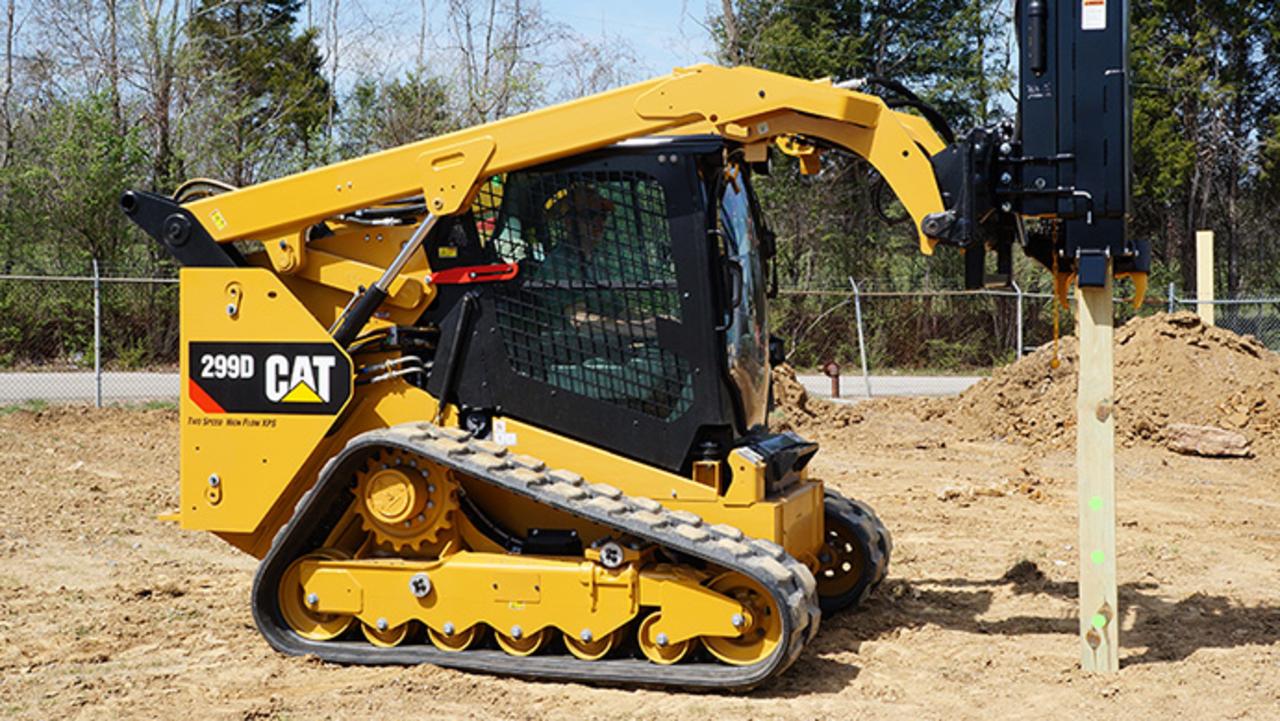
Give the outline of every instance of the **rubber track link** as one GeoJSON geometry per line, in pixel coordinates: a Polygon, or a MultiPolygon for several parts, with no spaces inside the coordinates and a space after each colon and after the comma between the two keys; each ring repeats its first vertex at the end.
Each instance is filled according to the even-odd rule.
{"type": "Polygon", "coordinates": [[[850,598],[844,599],[833,607],[831,601],[827,601],[824,612],[829,614],[858,607],[863,603],[887,576],[893,545],[891,535],[872,508],[863,502],[847,498],[829,489],[825,491],[824,504],[825,512],[836,516],[857,536],[869,553],[868,563],[874,570],[874,575],[859,588],[854,588],[850,598]]]}
{"type": "Polygon", "coordinates": [[[548,470],[538,459],[511,454],[493,442],[475,439],[461,429],[437,427],[429,423],[411,423],[357,435],[322,470],[316,485],[301,498],[290,521],[279,531],[256,573],[252,594],[253,616],[262,634],[274,648],[289,655],[313,655],[328,661],[347,664],[432,664],[474,671],[530,678],[610,684],[734,690],[747,690],[784,671],[798,658],[806,643],[816,635],[821,616],[815,581],[809,570],[773,541],[746,537],[736,527],[706,524],[694,513],[669,511],[653,499],[630,497],[607,485],[589,484],[573,472],[548,470]],[[480,649],[448,653],[427,644],[378,649],[361,641],[310,641],[294,633],[283,619],[277,597],[279,580],[292,561],[317,547],[347,504],[349,480],[368,452],[381,447],[403,448],[441,465],[589,521],[748,576],[768,591],[783,616],[782,640],[769,657],[749,666],[733,666],[710,660],[660,665],[641,659],[580,660],[568,655],[514,657],[497,650],[480,649]]]}

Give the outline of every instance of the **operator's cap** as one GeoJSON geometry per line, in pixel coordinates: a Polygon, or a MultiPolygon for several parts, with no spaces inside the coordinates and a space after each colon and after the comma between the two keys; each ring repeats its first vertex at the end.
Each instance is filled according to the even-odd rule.
{"type": "Polygon", "coordinates": [[[585,211],[595,211],[612,212],[616,207],[615,203],[602,195],[597,189],[584,184],[576,183],[554,194],[548,201],[546,207],[551,214],[556,217],[563,217],[585,211]]]}

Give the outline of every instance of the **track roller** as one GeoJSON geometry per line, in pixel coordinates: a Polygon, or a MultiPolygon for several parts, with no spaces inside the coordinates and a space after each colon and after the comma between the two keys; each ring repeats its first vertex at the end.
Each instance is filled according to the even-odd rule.
{"type": "Polygon", "coordinates": [[[317,600],[304,598],[300,568],[305,560],[349,560],[352,556],[340,550],[332,548],[322,548],[295,560],[284,573],[279,584],[279,599],[281,613],[290,627],[303,638],[314,641],[328,641],[341,636],[353,623],[354,617],[350,615],[320,613],[312,610],[317,600]]]}
{"type": "Polygon", "coordinates": [[[598,638],[591,637],[586,631],[578,637],[574,637],[568,634],[564,635],[565,644],[571,654],[582,660],[593,661],[603,659],[620,644],[624,632],[620,629],[598,638]]]}
{"type": "Polygon", "coordinates": [[[434,647],[447,652],[459,652],[464,651],[471,647],[483,634],[484,628],[478,624],[463,631],[454,631],[449,633],[438,631],[428,626],[427,631],[428,638],[434,647]]]}
{"type": "Polygon", "coordinates": [[[522,632],[518,626],[513,628],[509,634],[495,631],[495,638],[499,647],[509,655],[518,656],[531,656],[546,646],[552,637],[552,630],[545,628],[533,633],[522,632]]]}
{"type": "Polygon", "coordinates": [[[723,662],[733,665],[748,665],[756,662],[772,653],[779,642],[782,631],[781,620],[767,593],[757,582],[735,572],[726,572],[713,579],[707,586],[712,590],[733,598],[751,612],[740,619],[741,633],[737,637],[714,636],[702,636],[703,643],[711,654],[723,662]]]}
{"type": "Polygon", "coordinates": [[[366,639],[375,647],[388,648],[398,646],[406,640],[411,630],[412,622],[407,622],[393,628],[380,629],[366,624],[361,624],[361,629],[366,639]]]}
{"type": "Polygon", "coordinates": [[[692,646],[693,640],[689,639],[678,642],[668,642],[662,634],[654,634],[653,629],[660,619],[661,615],[658,611],[649,615],[640,625],[637,634],[638,644],[645,657],[656,664],[665,665],[677,663],[687,655],[692,646]]]}

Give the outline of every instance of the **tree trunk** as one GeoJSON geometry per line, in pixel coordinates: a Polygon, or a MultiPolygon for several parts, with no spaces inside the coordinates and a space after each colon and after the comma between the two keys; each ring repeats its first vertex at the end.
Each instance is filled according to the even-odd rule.
{"type": "Polygon", "coordinates": [[[722,0],[723,19],[726,37],[725,46],[727,51],[725,59],[729,65],[735,65],[742,62],[742,50],[736,15],[733,6],[732,0],[722,0]]]}
{"type": "Polygon", "coordinates": [[[116,0],[106,0],[107,21],[108,25],[107,71],[108,75],[110,99],[115,127],[119,133],[123,134],[124,126],[120,88],[119,45],[118,38],[118,16],[116,0]]]}
{"type": "Polygon", "coordinates": [[[15,0],[8,0],[6,12],[5,57],[5,81],[0,110],[3,114],[4,137],[3,156],[0,160],[0,167],[8,168],[12,160],[13,140],[13,124],[11,108],[11,98],[13,86],[13,80],[15,0]]]}

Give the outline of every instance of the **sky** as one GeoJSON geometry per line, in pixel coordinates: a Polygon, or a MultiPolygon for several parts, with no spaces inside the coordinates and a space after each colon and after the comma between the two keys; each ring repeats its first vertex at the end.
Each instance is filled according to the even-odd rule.
{"type": "MultiPolygon", "coordinates": [[[[539,0],[543,16],[584,39],[598,44],[606,38],[624,38],[638,64],[627,73],[633,81],[669,72],[673,67],[711,61],[714,48],[707,20],[720,5],[719,0],[634,0],[619,2],[583,2],[579,0],[539,0]]],[[[449,40],[445,2],[438,0],[308,0],[300,13],[300,22],[318,27],[323,53],[332,58],[333,19],[331,13],[336,4],[339,13],[337,23],[340,92],[362,76],[398,67],[414,67],[423,30],[423,9],[426,8],[427,65],[447,65],[449,61],[447,47],[449,40]]]]}
{"type": "Polygon", "coordinates": [[[542,9],[556,20],[570,26],[580,35],[593,39],[621,35],[628,39],[647,75],[666,73],[674,67],[709,61],[715,49],[706,22],[712,11],[705,0],[648,0],[602,3],[567,0],[544,0],[542,9]]]}

